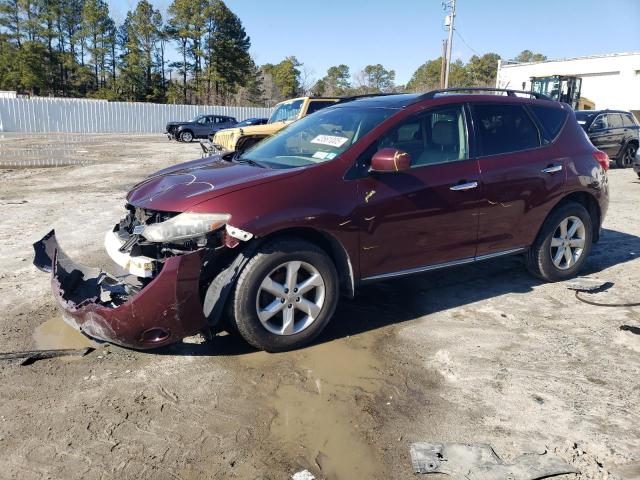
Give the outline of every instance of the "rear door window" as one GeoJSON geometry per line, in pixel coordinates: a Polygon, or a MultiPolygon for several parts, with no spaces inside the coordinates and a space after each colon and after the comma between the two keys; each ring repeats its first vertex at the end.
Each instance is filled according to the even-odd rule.
{"type": "Polygon", "coordinates": [[[536,148],[541,145],[540,134],[535,124],[522,105],[498,104],[474,104],[472,108],[474,119],[474,124],[480,155],[485,156],[516,152],[536,148]]]}
{"type": "Polygon", "coordinates": [[[620,128],[623,126],[622,123],[622,119],[620,114],[616,113],[610,113],[612,114],[608,114],[609,128],[620,128]]]}
{"type": "Polygon", "coordinates": [[[567,114],[563,109],[538,105],[528,106],[544,130],[546,134],[547,139],[551,141],[557,137],[561,130],[567,118],[567,114]]]}

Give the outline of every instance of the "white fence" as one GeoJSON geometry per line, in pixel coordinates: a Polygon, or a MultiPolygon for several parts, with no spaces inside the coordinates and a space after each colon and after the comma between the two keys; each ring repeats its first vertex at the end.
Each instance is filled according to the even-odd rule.
{"type": "Polygon", "coordinates": [[[240,121],[251,117],[268,117],[272,109],[265,108],[189,105],[174,105],[122,102],[111,102],[99,100],[49,98],[0,98],[0,132],[20,132],[43,133],[58,132],[81,133],[163,133],[167,122],[173,120],[189,120],[199,114],[215,114],[231,116],[240,121]]]}

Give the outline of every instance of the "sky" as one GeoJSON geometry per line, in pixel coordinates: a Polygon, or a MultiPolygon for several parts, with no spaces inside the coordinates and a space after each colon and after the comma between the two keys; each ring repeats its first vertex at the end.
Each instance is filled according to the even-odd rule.
{"type": "MultiPolygon", "coordinates": [[[[440,57],[442,49],[442,41],[447,35],[444,25],[444,14],[440,0],[226,0],[226,4],[241,20],[252,42],[251,53],[257,64],[277,63],[287,56],[294,55],[305,65],[307,74],[313,78],[321,78],[329,67],[343,63],[348,65],[353,75],[368,64],[381,63],[385,68],[396,70],[396,84],[405,84],[417,68],[427,60],[440,57]]],[[[466,61],[474,54],[494,52],[507,59],[512,58],[525,48],[541,53],[552,59],[598,54],[640,51],[640,0],[458,0],[452,51],[452,58],[466,61]]],[[[108,0],[113,17],[119,23],[125,16],[127,11],[135,7],[136,0],[108,0]]],[[[171,0],[149,0],[164,14],[171,0]]]]}

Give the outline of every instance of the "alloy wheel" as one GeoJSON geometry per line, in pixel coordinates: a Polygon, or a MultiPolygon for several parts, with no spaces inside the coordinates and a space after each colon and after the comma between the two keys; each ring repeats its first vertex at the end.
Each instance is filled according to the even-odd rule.
{"type": "Polygon", "coordinates": [[[318,318],[325,301],[325,282],[318,270],[311,264],[300,261],[290,261],[280,265],[269,273],[262,281],[258,290],[256,301],[256,308],[258,317],[262,325],[270,332],[277,335],[291,335],[299,333],[307,328],[318,318]]]}
{"type": "Polygon", "coordinates": [[[193,138],[192,134],[188,132],[183,132],[181,135],[181,140],[184,142],[191,142],[193,138]]]}
{"type": "Polygon", "coordinates": [[[586,238],[586,232],[584,224],[581,219],[575,216],[571,216],[562,220],[554,232],[550,245],[552,262],[559,270],[566,270],[574,266],[580,259],[584,250],[586,238]]]}

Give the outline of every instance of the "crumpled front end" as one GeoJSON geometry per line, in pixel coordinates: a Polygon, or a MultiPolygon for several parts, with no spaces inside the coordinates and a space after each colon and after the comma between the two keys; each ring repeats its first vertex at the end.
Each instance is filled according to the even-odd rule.
{"type": "Polygon", "coordinates": [[[199,287],[203,250],[198,250],[166,258],[160,271],[148,281],[132,275],[117,277],[100,269],[83,266],[73,261],[60,249],[53,230],[34,245],[35,255],[34,263],[40,270],[51,273],[51,284],[53,293],[67,321],[89,337],[136,349],[150,349],[176,342],[203,329],[208,325],[203,313],[199,287]]]}

